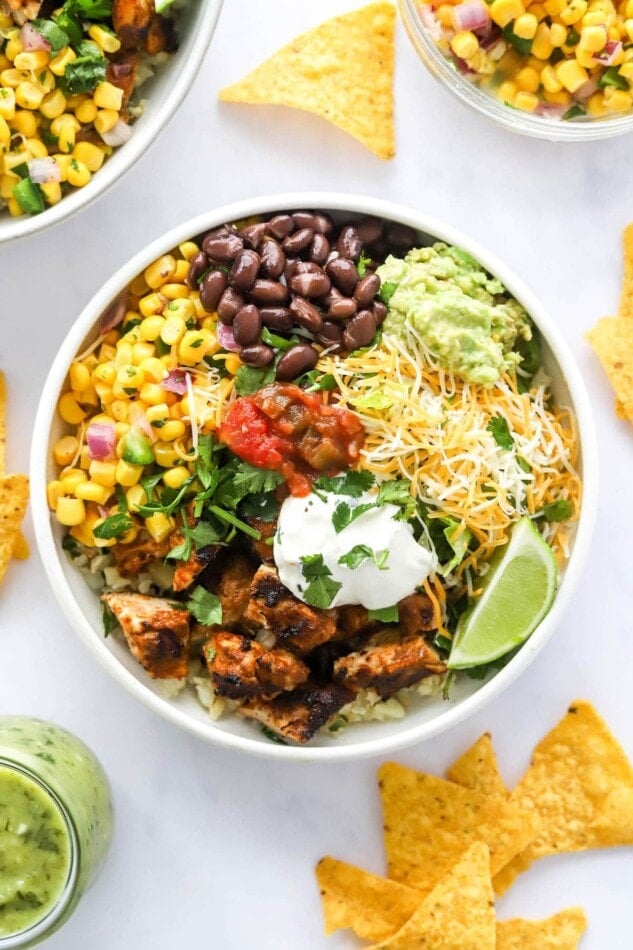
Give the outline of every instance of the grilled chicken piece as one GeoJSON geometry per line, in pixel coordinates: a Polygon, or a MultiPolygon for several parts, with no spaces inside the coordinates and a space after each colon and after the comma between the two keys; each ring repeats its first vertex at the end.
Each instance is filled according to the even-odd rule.
{"type": "Polygon", "coordinates": [[[102,599],[115,616],[122,629],[132,654],[152,677],[157,679],[172,678],[184,678],[188,671],[188,656],[190,636],[190,615],[186,609],[176,609],[171,601],[161,598],[127,592],[110,592],[102,595],[102,599]]]}
{"type": "Polygon", "coordinates": [[[434,614],[433,604],[427,595],[419,593],[414,593],[398,602],[399,624],[407,635],[420,635],[436,629],[437,625],[434,614]]]}
{"type": "Polygon", "coordinates": [[[153,0],[113,0],[112,7],[112,16],[114,30],[120,39],[124,49],[139,50],[144,46],[155,11],[153,0]]]}
{"type": "Polygon", "coordinates": [[[220,599],[222,610],[223,625],[234,625],[239,623],[243,618],[251,596],[251,584],[255,572],[255,568],[251,561],[246,557],[236,553],[232,555],[228,563],[221,568],[221,575],[218,582],[216,592],[220,599]]]}
{"type": "Polygon", "coordinates": [[[174,52],[177,48],[177,37],[172,21],[158,14],[154,14],[150,22],[146,36],[144,49],[148,55],[154,56],[161,52],[174,52]]]}
{"type": "Polygon", "coordinates": [[[420,636],[408,636],[399,629],[387,627],[369,637],[363,649],[340,658],[334,662],[333,673],[334,681],[355,691],[368,687],[374,688],[381,697],[386,698],[404,687],[409,686],[429,675],[446,672],[446,666],[432,647],[420,636]]]}
{"type": "Polygon", "coordinates": [[[42,6],[42,0],[0,0],[0,12],[9,14],[17,25],[22,26],[28,21],[38,17],[42,6]]]}
{"type": "Polygon", "coordinates": [[[380,625],[379,621],[370,620],[368,610],[364,607],[360,605],[348,605],[337,608],[337,638],[347,639],[362,634],[369,634],[375,631],[380,625]]]}
{"type": "Polygon", "coordinates": [[[261,644],[242,635],[225,631],[218,631],[210,639],[204,649],[204,655],[215,690],[219,695],[237,699],[260,694],[270,698],[281,691],[291,690],[307,681],[309,673],[308,667],[294,655],[282,649],[266,650],[261,644]]]}
{"type": "Polygon", "coordinates": [[[123,108],[127,105],[135,87],[140,55],[137,51],[123,49],[110,57],[110,62],[107,68],[106,79],[110,82],[123,90],[123,108]]]}
{"type": "Polygon", "coordinates": [[[262,564],[253,578],[251,586],[251,597],[244,615],[245,620],[257,627],[262,627],[274,633],[282,645],[299,654],[307,653],[320,644],[332,639],[336,633],[335,615],[328,611],[313,608],[305,604],[293,595],[281,582],[275,568],[262,564]]]}
{"type": "Polygon", "coordinates": [[[291,692],[284,692],[272,700],[256,697],[248,699],[239,709],[239,713],[245,717],[255,719],[283,738],[302,744],[308,742],[321,727],[340,709],[354,699],[354,693],[344,687],[332,683],[322,686],[304,685],[291,692]]]}
{"type": "Polygon", "coordinates": [[[151,562],[162,559],[168,552],[172,546],[169,540],[157,542],[145,534],[140,533],[135,540],[128,544],[117,543],[111,549],[119,573],[122,577],[129,578],[135,577],[151,562]]]}
{"type": "MultiPolygon", "coordinates": [[[[197,550],[192,550],[190,557],[185,561],[171,561],[176,565],[172,583],[173,590],[177,592],[187,589],[204,569],[210,564],[217,560],[223,548],[219,545],[210,545],[197,550]]],[[[184,538],[181,531],[178,529],[171,534],[169,539],[170,549],[177,546],[183,542],[184,538]]]]}
{"type": "Polygon", "coordinates": [[[246,519],[248,524],[257,530],[260,534],[259,540],[251,539],[251,546],[256,556],[264,563],[274,563],[272,543],[268,543],[274,536],[276,531],[277,525],[276,521],[271,521],[256,517],[250,517],[246,519]]]}

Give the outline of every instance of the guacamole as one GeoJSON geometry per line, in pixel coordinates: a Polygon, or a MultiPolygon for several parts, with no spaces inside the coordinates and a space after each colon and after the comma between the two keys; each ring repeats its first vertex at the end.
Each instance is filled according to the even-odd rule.
{"type": "Polygon", "coordinates": [[[458,248],[437,243],[432,246],[410,250],[402,260],[391,256],[376,270],[381,279],[383,300],[388,301],[388,314],[384,324],[384,332],[406,337],[409,328],[417,335],[443,368],[450,370],[465,380],[476,384],[491,385],[520,362],[521,357],[514,347],[520,340],[529,341],[532,336],[531,322],[525,310],[507,291],[501,282],[487,273],[469,254],[458,248]]]}

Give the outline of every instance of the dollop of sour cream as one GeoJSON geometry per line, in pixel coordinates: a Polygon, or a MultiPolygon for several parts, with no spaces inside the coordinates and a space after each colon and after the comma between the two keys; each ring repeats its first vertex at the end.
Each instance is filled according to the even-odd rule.
{"type": "Polygon", "coordinates": [[[274,558],[281,581],[298,598],[306,602],[305,592],[310,580],[305,576],[303,559],[320,555],[332,581],[341,585],[328,606],[359,605],[371,610],[388,608],[413,592],[437,565],[435,554],[416,542],[411,525],[397,518],[401,510],[393,504],[375,505],[376,495],[366,492],[358,498],[329,494],[322,498],[313,493],[305,497],[288,497],[282,504],[273,548],[274,558]],[[365,504],[373,505],[337,533],[333,520],[334,511],[342,502],[353,507],[365,504]],[[353,567],[341,562],[341,558],[361,563],[353,567]]]}

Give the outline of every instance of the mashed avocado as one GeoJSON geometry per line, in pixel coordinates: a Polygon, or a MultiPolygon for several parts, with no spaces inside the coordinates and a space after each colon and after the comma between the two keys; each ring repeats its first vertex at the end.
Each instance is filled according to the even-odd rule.
{"type": "Polygon", "coordinates": [[[405,336],[409,327],[417,334],[442,367],[450,369],[465,380],[476,384],[491,385],[520,362],[521,356],[514,349],[519,340],[529,341],[532,336],[531,322],[526,312],[516,300],[512,298],[499,280],[490,276],[471,256],[458,248],[436,242],[433,246],[410,250],[403,260],[391,256],[376,270],[381,279],[383,299],[388,300],[388,315],[384,324],[384,332],[405,336]]]}

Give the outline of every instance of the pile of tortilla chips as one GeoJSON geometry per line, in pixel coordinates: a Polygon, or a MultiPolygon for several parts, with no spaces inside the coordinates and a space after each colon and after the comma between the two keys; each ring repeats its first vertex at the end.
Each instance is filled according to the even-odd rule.
{"type": "Polygon", "coordinates": [[[618,316],[602,318],[586,337],[598,356],[616,393],[615,411],[619,417],[633,422],[633,223],[625,229],[623,236],[624,266],[623,282],[618,316]]]}
{"type": "Polygon", "coordinates": [[[220,91],[220,100],[239,103],[281,105],[304,110],[322,117],[353,136],[384,160],[395,155],[393,93],[395,8],[391,2],[377,2],[351,13],[335,17],[300,36],[281,49],[242,80],[220,91]]]}
{"type": "Polygon", "coordinates": [[[496,920],[494,894],[500,895],[538,858],[559,853],[633,843],[633,768],[615,739],[589,702],[573,702],[563,719],[535,748],[530,766],[514,790],[509,793],[500,774],[490,734],[486,733],[448,769],[446,780],[389,762],[379,769],[388,875],[385,879],[331,857],[322,858],[316,869],[327,933],[349,927],[360,937],[371,942],[371,950],[574,950],[586,929],[586,917],[580,908],[565,909],[544,920],[496,920]]]}
{"type": "Polygon", "coordinates": [[[22,474],[12,475],[5,474],[6,456],[6,407],[7,403],[5,378],[0,370],[0,581],[2,580],[11,558],[22,559],[28,557],[29,552],[27,543],[20,531],[21,523],[27,506],[29,486],[28,477],[22,474]]]}

